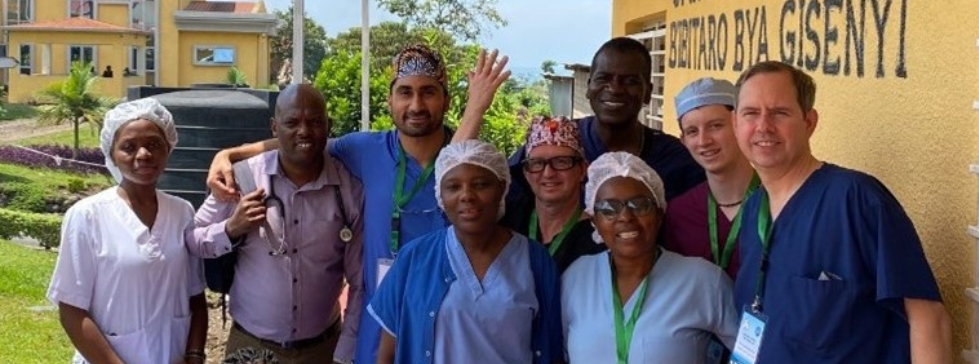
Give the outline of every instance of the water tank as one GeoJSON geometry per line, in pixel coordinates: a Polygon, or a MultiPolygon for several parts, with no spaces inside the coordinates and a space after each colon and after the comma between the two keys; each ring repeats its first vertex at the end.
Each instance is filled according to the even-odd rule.
{"type": "Polygon", "coordinates": [[[151,96],[159,101],[173,114],[178,133],[179,142],[171,154],[166,170],[158,182],[158,188],[166,192],[189,200],[197,209],[207,196],[206,175],[213,157],[219,150],[271,137],[270,122],[272,111],[268,102],[254,95],[240,91],[216,90],[191,90],[166,93],[151,96]]]}

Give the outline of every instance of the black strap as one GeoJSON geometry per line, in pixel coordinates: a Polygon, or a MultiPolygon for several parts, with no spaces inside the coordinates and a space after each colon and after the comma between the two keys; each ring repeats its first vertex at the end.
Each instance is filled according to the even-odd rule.
{"type": "Polygon", "coordinates": [[[346,211],[344,202],[339,189],[339,184],[334,186],[335,196],[336,194],[336,199],[339,205],[339,209],[344,223],[344,226],[348,228],[350,227],[350,222],[348,219],[346,211]]]}

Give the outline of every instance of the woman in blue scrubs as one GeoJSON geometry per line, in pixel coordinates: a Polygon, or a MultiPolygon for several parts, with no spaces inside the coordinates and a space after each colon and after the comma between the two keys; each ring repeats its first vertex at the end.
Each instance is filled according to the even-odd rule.
{"type": "Polygon", "coordinates": [[[563,342],[560,315],[560,294],[556,267],[543,247],[497,224],[504,211],[504,199],[511,180],[506,160],[491,144],[476,140],[469,140],[444,147],[435,163],[437,201],[453,225],[421,237],[407,244],[401,251],[368,307],[368,311],[384,329],[377,363],[553,363],[563,361],[563,342]]]}

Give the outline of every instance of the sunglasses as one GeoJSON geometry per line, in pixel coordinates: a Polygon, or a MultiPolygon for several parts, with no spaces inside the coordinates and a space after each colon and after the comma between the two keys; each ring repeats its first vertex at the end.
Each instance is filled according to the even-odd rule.
{"type": "Polygon", "coordinates": [[[636,216],[644,216],[649,214],[657,207],[655,202],[652,198],[644,196],[634,198],[624,201],[615,200],[611,199],[599,201],[595,203],[594,208],[595,213],[610,221],[615,219],[627,208],[636,216]]]}
{"type": "Polygon", "coordinates": [[[582,157],[572,156],[559,156],[545,159],[543,158],[531,158],[524,161],[523,166],[524,170],[530,173],[538,173],[543,171],[549,165],[554,171],[561,171],[570,169],[576,166],[582,161],[582,157]]]}

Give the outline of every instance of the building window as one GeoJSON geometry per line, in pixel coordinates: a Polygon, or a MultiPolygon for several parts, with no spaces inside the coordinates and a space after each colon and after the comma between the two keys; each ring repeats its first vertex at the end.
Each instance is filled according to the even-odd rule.
{"type": "Polygon", "coordinates": [[[133,76],[138,74],[139,68],[139,59],[140,51],[139,47],[132,46],[128,47],[129,51],[128,63],[127,68],[124,69],[123,76],[133,76]]]}
{"type": "Polygon", "coordinates": [[[663,109],[665,102],[664,92],[665,84],[665,58],[666,54],[665,45],[666,40],[665,35],[666,29],[664,21],[651,21],[643,26],[644,31],[629,35],[631,37],[643,43],[649,51],[652,60],[650,77],[651,89],[651,98],[642,113],[645,123],[650,126],[657,129],[662,129],[663,115],[663,109]]]}
{"type": "Polygon", "coordinates": [[[155,66],[155,47],[146,47],[145,50],[145,68],[147,72],[152,72],[156,71],[155,66]]]}
{"type": "Polygon", "coordinates": [[[197,65],[214,66],[231,66],[235,64],[236,56],[236,52],[234,48],[230,46],[195,46],[193,54],[194,56],[193,62],[197,65]]]}
{"type": "Polygon", "coordinates": [[[95,19],[95,7],[94,0],[67,0],[68,2],[69,17],[74,18],[84,18],[95,19]]]}
{"type": "Polygon", "coordinates": [[[131,16],[131,27],[144,30],[151,30],[155,28],[157,23],[156,2],[155,0],[131,0],[131,8],[130,12],[131,16]]]}
{"type": "Polygon", "coordinates": [[[7,8],[7,25],[14,25],[33,22],[33,15],[34,5],[33,7],[34,0],[7,0],[6,4],[7,8]]]}
{"type": "Polygon", "coordinates": [[[33,72],[33,45],[27,44],[21,44],[20,47],[20,55],[19,62],[20,74],[25,75],[31,75],[33,72]]]}
{"type": "Polygon", "coordinates": [[[70,45],[69,50],[68,69],[71,70],[71,65],[75,62],[87,63],[91,65],[94,74],[96,70],[95,46],[77,45],[70,45]]]}

